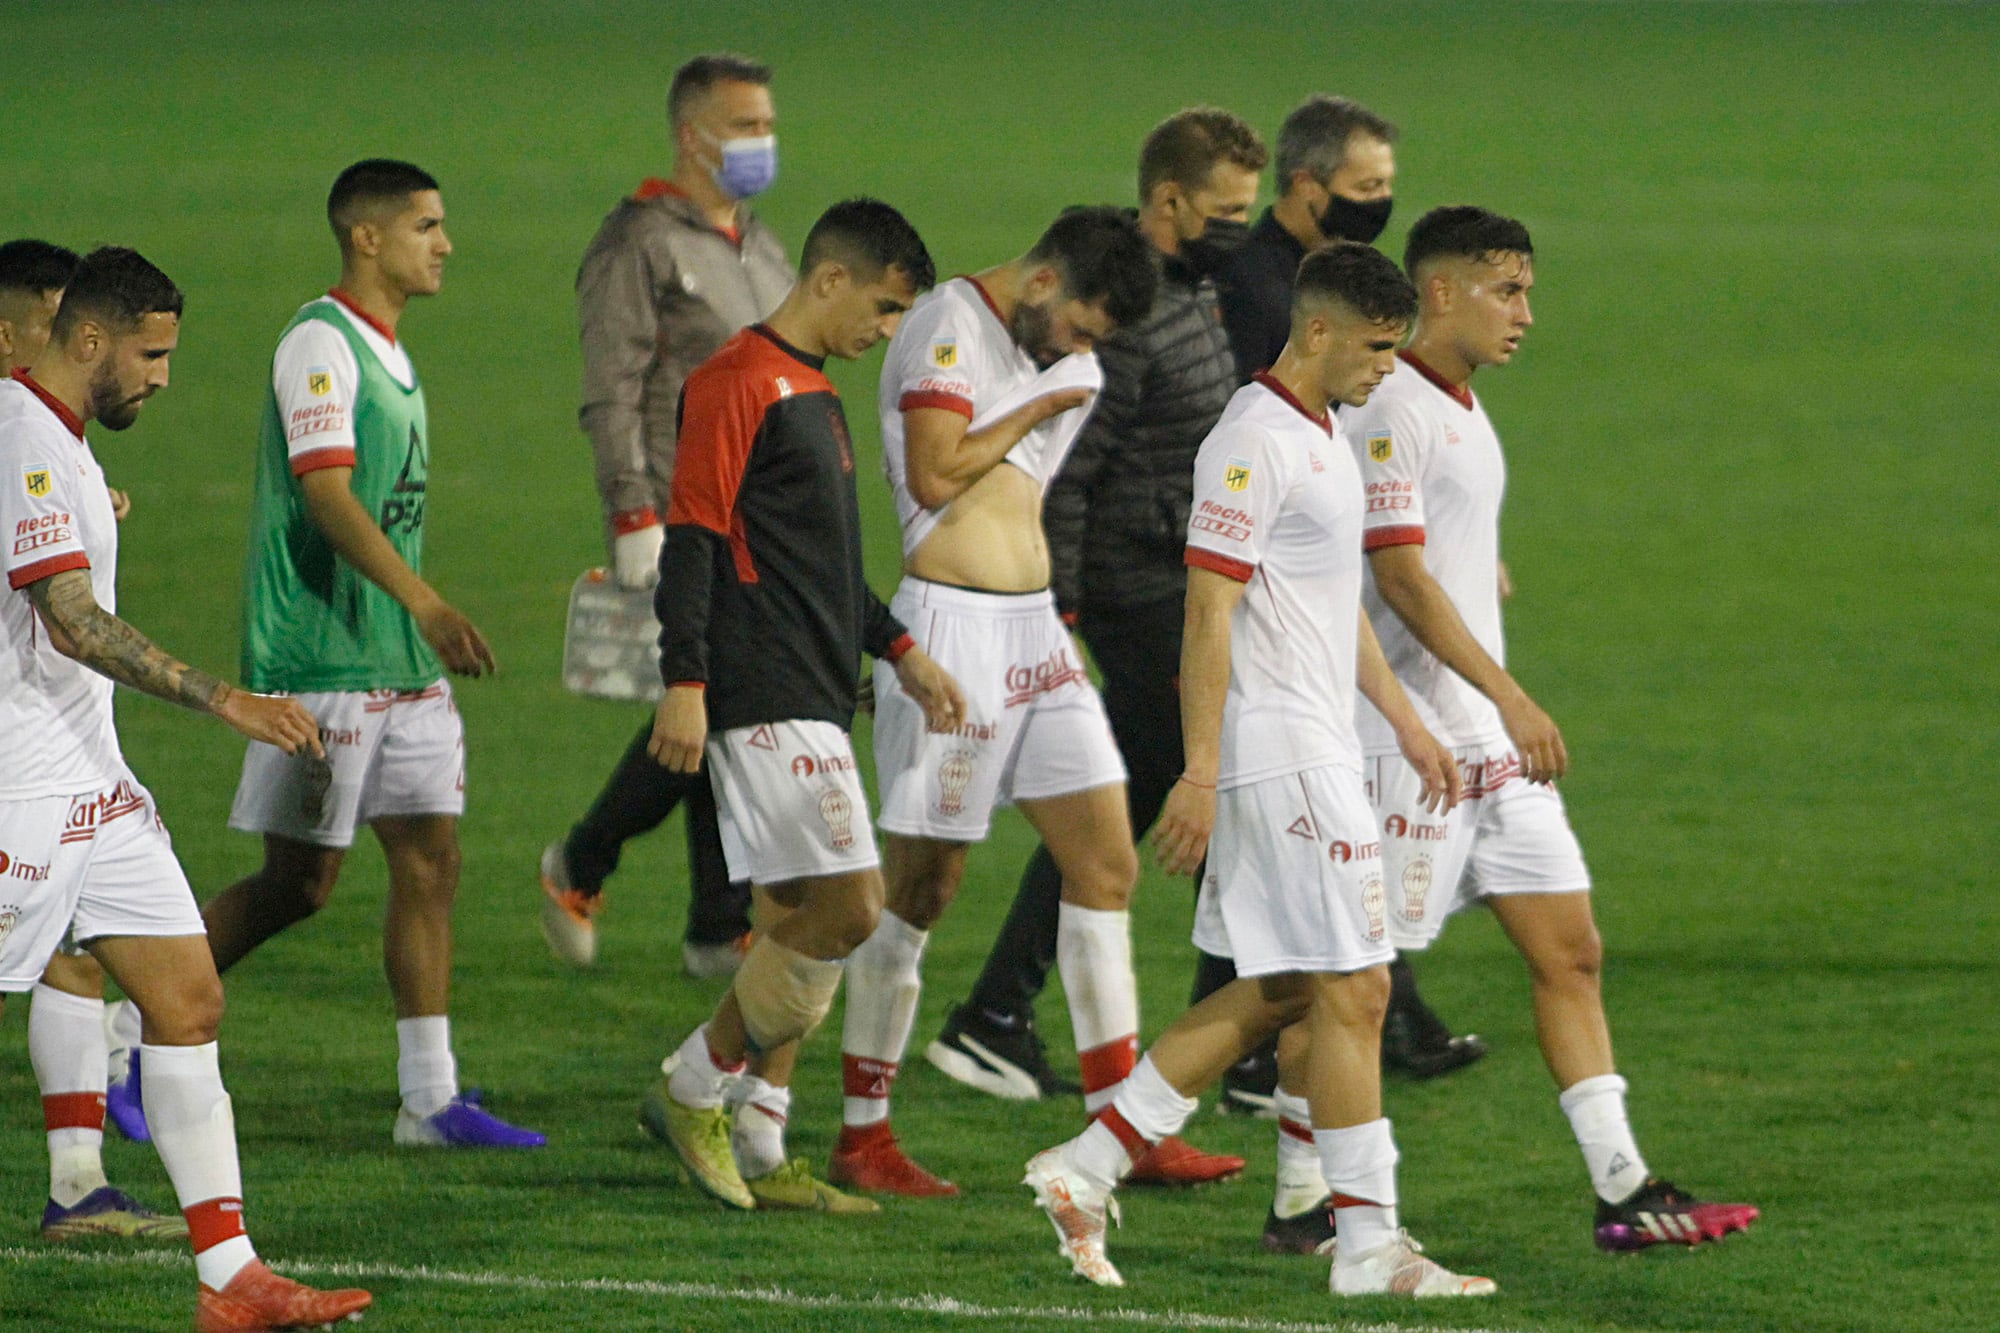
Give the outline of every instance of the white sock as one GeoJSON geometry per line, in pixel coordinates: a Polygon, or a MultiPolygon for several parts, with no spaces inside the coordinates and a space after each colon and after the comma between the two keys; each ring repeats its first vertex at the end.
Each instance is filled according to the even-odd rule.
{"type": "Polygon", "coordinates": [[[121,1083],[129,1071],[129,1053],[142,1042],[142,1016],[137,1006],[129,999],[106,1003],[104,1007],[104,1032],[107,1048],[109,1081],[113,1083],[121,1083]]]}
{"type": "Polygon", "coordinates": [[[729,1088],[743,1072],[743,1064],[730,1067],[717,1064],[709,1044],[706,1023],[689,1035],[666,1064],[673,1065],[669,1080],[669,1095],[680,1104],[697,1109],[710,1109],[724,1105],[729,1088]]]}
{"type": "Polygon", "coordinates": [[[1276,1186],[1273,1209],[1278,1218],[1290,1218],[1304,1214],[1327,1199],[1328,1191],[1310,1121],[1310,1111],[1306,1098],[1287,1092],[1281,1085],[1276,1092],[1275,1105],[1278,1115],[1276,1163],[1276,1186]]]}
{"type": "Polygon", "coordinates": [[[1594,1189],[1603,1200],[1617,1204],[1643,1185],[1649,1174],[1629,1125],[1624,1098],[1628,1083],[1615,1073],[1580,1080],[1561,1093],[1559,1103],[1569,1121],[1586,1163],[1594,1189]]]}
{"type": "Polygon", "coordinates": [[[1382,1118],[1357,1126],[1313,1131],[1324,1175],[1333,1192],[1335,1225],[1341,1240],[1337,1261],[1345,1266],[1393,1240],[1399,1227],[1395,1170],[1398,1156],[1389,1119],[1382,1118]]]}
{"type": "Polygon", "coordinates": [[[94,1190],[109,1184],[101,1164],[107,1068],[103,1030],[103,1002],[99,999],[76,996],[39,983],[33,988],[28,1030],[31,1062],[42,1098],[50,1163],[50,1199],[62,1207],[71,1207],[94,1190]]]}
{"type": "Polygon", "coordinates": [[[1135,1140],[1129,1147],[1100,1117],[1091,1121],[1084,1131],[1065,1146],[1070,1164],[1100,1188],[1109,1191],[1114,1189],[1132,1169],[1134,1151],[1144,1151],[1144,1142],[1135,1140]]]}
{"type": "Polygon", "coordinates": [[[416,1117],[427,1117],[443,1110],[459,1093],[456,1065],[451,1046],[449,1018],[443,1015],[399,1019],[396,1023],[399,1054],[397,1070],[402,1106],[416,1117]]]}
{"type": "Polygon", "coordinates": [[[885,909],[875,932],[847,958],[847,991],[842,1040],[843,1086],[843,1125],[861,1128],[888,1120],[890,1111],[889,1095],[912,1033],[921,987],[920,963],[929,934],[885,909]]]}
{"type": "Polygon", "coordinates": [[[1178,1132],[1198,1107],[1197,1101],[1182,1095],[1165,1080],[1148,1056],[1142,1059],[1118,1088],[1112,1106],[1136,1132],[1149,1143],[1156,1143],[1178,1132]]]}
{"type": "Polygon", "coordinates": [[[142,1046],[143,1104],[154,1145],[169,1175],[190,1228],[200,1282],[220,1291],[256,1254],[242,1225],[242,1192],[232,1105],[220,1079],[217,1046],[212,1042],[199,1046],[142,1046]]]}
{"type": "Polygon", "coordinates": [[[778,1087],[755,1075],[746,1075],[728,1092],[727,1103],[734,1113],[731,1144],[741,1174],[746,1180],[761,1177],[780,1169],[786,1162],[785,1132],[792,1092],[788,1087],[778,1087]]]}
{"type": "Polygon", "coordinates": [[[1137,1054],[1138,1005],[1132,958],[1129,912],[1089,909],[1064,901],[1058,907],[1057,964],[1070,1011],[1085,1092],[1085,1111],[1092,1115],[1109,1103],[1123,1080],[1132,1072],[1137,1054]]]}

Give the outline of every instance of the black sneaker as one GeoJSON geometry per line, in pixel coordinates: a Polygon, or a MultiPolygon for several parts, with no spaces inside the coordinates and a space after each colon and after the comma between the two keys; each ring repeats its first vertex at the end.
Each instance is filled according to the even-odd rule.
{"type": "Polygon", "coordinates": [[[1269,1119],[1276,1118],[1275,1096],[1278,1077],[1275,1044],[1269,1044],[1238,1061],[1226,1071],[1222,1083],[1222,1092],[1217,1104],[1218,1113],[1239,1114],[1269,1119]]]}
{"type": "Polygon", "coordinates": [[[1612,1252],[1631,1252],[1664,1243],[1690,1246],[1720,1240],[1730,1232],[1745,1231],[1760,1215],[1758,1207],[1742,1203],[1711,1203],[1688,1197],[1669,1182],[1656,1177],[1648,1179],[1640,1188],[1617,1205],[1598,1199],[1592,1235],[1597,1248],[1612,1252]]]}
{"type": "Polygon", "coordinates": [[[1330,1194],[1299,1215],[1289,1218],[1280,1218],[1272,1208],[1268,1213],[1262,1236],[1263,1249],[1273,1253],[1331,1256],[1335,1251],[1336,1235],[1330,1194]]]}
{"type": "Polygon", "coordinates": [[[1434,1078],[1472,1064],[1487,1055],[1488,1045],[1476,1034],[1454,1036],[1440,1018],[1420,1000],[1391,1008],[1384,1020],[1381,1047],[1383,1068],[1419,1079],[1434,1078]]]}
{"type": "Polygon", "coordinates": [[[928,1062],[954,1080],[995,1097],[1010,1100],[1038,1100],[1046,1097],[1081,1096],[1081,1084],[1057,1074],[1048,1064],[1043,1044],[1031,1022],[1017,1021],[1013,1026],[1003,1026],[986,1012],[968,1003],[953,1008],[939,1037],[923,1052],[928,1062]]]}

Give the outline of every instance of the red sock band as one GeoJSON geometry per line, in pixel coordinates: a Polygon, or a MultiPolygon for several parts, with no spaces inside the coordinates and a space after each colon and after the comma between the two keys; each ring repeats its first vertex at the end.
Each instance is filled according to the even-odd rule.
{"type": "Polygon", "coordinates": [[[199,1254],[220,1243],[247,1234],[242,1220],[243,1204],[239,1198],[222,1197],[205,1201],[182,1209],[188,1224],[194,1252],[199,1254]]]}
{"type": "Polygon", "coordinates": [[[1140,1132],[1113,1106],[1106,1106],[1095,1118],[1113,1133],[1130,1157],[1135,1161],[1146,1153],[1152,1146],[1140,1132]]]}
{"type": "Polygon", "coordinates": [[[1279,1128],[1281,1133],[1294,1139],[1310,1144],[1315,1142],[1311,1127],[1291,1119],[1282,1117],[1279,1120],[1279,1128]]]}
{"type": "Polygon", "coordinates": [[[106,1112],[106,1094],[99,1092],[74,1092],[45,1095],[42,1100],[46,1131],[51,1132],[68,1129],[81,1129],[102,1131],[106,1112]]]}
{"type": "Polygon", "coordinates": [[[888,1098],[899,1069],[898,1064],[844,1053],[842,1057],[843,1073],[843,1092],[845,1096],[883,1100],[888,1098]]]}
{"type": "Polygon", "coordinates": [[[1345,1208],[1362,1207],[1378,1208],[1387,1206],[1377,1202],[1337,1192],[1332,1194],[1331,1207],[1336,1210],[1345,1208]]]}
{"type": "Polygon", "coordinates": [[[737,1061],[732,1063],[724,1061],[716,1051],[705,1030],[703,1040],[711,1066],[724,1073],[735,1074],[743,1071],[747,1066],[747,1059],[737,1061]]]}
{"type": "Polygon", "coordinates": [[[1082,1079],[1086,1095],[1114,1087],[1125,1079],[1136,1066],[1138,1054],[1137,1034],[1131,1034],[1079,1053],[1082,1079]]]}

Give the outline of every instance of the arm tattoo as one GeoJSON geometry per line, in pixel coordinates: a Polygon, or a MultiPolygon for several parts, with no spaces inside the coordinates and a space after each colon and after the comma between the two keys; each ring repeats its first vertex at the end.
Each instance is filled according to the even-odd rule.
{"type": "Polygon", "coordinates": [[[27,591],[35,607],[52,631],[52,639],[76,660],[119,683],[197,711],[212,712],[230,690],[224,682],[182,663],[152,643],[144,634],[96,604],[87,572],[69,569],[30,585],[27,591]]]}

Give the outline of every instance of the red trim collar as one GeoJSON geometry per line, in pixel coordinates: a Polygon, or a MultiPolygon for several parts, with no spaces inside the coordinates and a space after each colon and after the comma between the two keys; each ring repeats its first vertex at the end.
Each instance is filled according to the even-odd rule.
{"type": "Polygon", "coordinates": [[[1475,398],[1468,386],[1454,386],[1414,354],[1405,349],[1398,352],[1398,357],[1465,410],[1470,411],[1475,407],[1475,398]]]}
{"type": "Polygon", "coordinates": [[[328,291],[327,295],[386,339],[393,347],[396,343],[395,331],[381,321],[360,308],[352,296],[337,287],[328,291]]]}
{"type": "MultiPolygon", "coordinates": [[[[671,180],[657,177],[646,177],[629,197],[635,202],[645,202],[662,197],[672,197],[686,200],[691,198],[683,188],[671,180]]],[[[725,227],[715,227],[704,220],[704,224],[740,248],[742,241],[742,229],[740,225],[725,227]]]]}
{"type": "Polygon", "coordinates": [[[1008,322],[988,289],[973,275],[959,275],[961,279],[973,286],[986,305],[1004,329],[1008,327],[1008,322]]]}
{"type": "Polygon", "coordinates": [[[18,368],[13,373],[12,378],[26,387],[57,416],[63,425],[80,441],[84,440],[85,423],[77,414],[33,379],[26,368],[18,368]]]}
{"type": "Polygon", "coordinates": [[[1254,382],[1263,386],[1331,437],[1332,433],[1332,423],[1330,414],[1324,410],[1317,414],[1308,411],[1298,399],[1285,385],[1270,374],[1268,370],[1256,372],[1252,378],[1254,382]]]}

